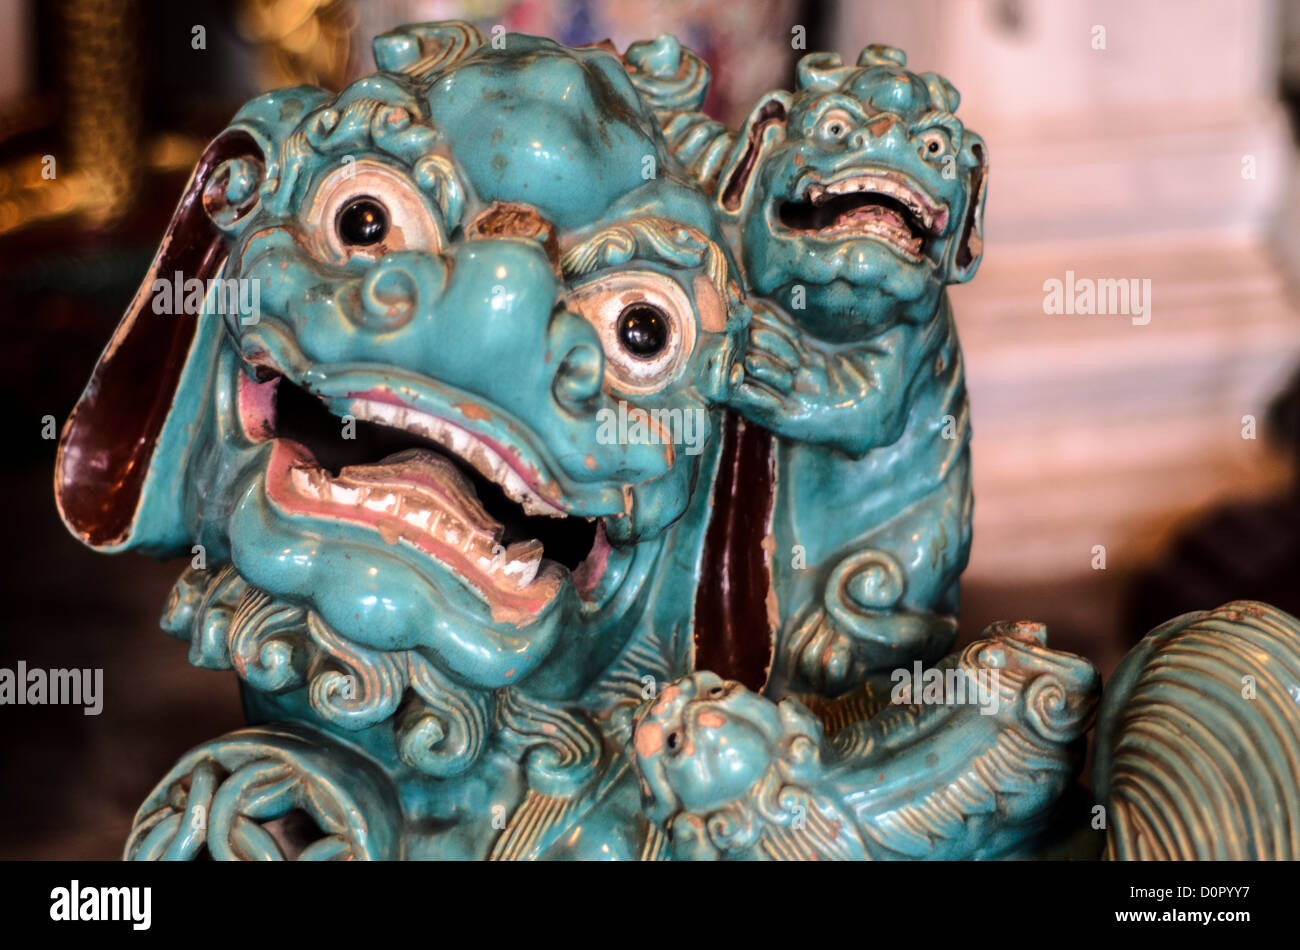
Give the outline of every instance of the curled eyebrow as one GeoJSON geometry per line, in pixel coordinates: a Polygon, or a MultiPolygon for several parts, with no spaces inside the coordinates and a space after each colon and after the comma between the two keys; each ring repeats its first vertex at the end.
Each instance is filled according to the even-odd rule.
{"type": "Polygon", "coordinates": [[[940,127],[947,133],[955,150],[961,150],[964,130],[963,124],[953,113],[944,111],[931,111],[922,115],[912,127],[911,134],[913,135],[931,128],[940,127]]]}
{"type": "Polygon", "coordinates": [[[726,256],[720,247],[703,232],[682,223],[659,217],[640,217],[604,228],[567,250],[560,258],[561,270],[566,280],[584,277],[602,269],[626,264],[635,259],[653,259],[680,269],[701,267],[722,299],[727,300],[729,312],[739,305],[742,297],[739,286],[731,278],[726,256]]]}

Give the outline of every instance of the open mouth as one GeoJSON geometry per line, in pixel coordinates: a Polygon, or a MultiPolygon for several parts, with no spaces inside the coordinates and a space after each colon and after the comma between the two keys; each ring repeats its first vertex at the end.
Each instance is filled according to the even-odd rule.
{"type": "Polygon", "coordinates": [[[268,497],[278,507],[290,513],[363,525],[375,531],[389,544],[407,543],[429,556],[477,590],[489,604],[494,620],[526,624],[550,604],[570,575],[584,595],[595,585],[609,549],[600,519],[570,515],[527,483],[501,448],[451,422],[390,403],[356,401],[353,420],[334,415],[321,400],[282,376],[260,384],[241,378],[240,408],[246,419],[261,416],[260,433],[275,440],[266,479],[268,497]]]}
{"type": "Polygon", "coordinates": [[[942,232],[947,222],[947,210],[922,191],[890,173],[869,173],[846,177],[829,183],[809,182],[798,200],[781,200],[776,209],[778,222],[786,229],[830,240],[839,240],[849,237],[865,237],[877,239],[893,247],[909,260],[918,261],[923,257],[929,239],[942,232]]]}

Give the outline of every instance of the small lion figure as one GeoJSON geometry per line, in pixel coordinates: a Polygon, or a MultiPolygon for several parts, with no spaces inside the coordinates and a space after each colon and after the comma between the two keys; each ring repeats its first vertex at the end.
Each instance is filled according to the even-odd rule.
{"type": "Polygon", "coordinates": [[[667,687],[638,715],[632,741],[646,816],[667,831],[674,859],[864,859],[868,856],[849,820],[831,800],[810,790],[821,775],[822,725],[806,708],[791,700],[775,703],[713,673],[702,670],[667,687]]]}
{"type": "Polygon", "coordinates": [[[769,538],[772,591],[778,608],[775,654],[768,681],[768,694],[838,696],[903,663],[936,660],[955,640],[959,577],[969,557],[971,515],[969,416],[962,358],[946,286],[972,279],[981,260],[987,160],[985,142],[954,115],[961,97],[939,74],[909,72],[901,49],[869,45],[851,66],[832,53],[807,54],[798,63],[796,88],[764,95],[735,134],[699,111],[708,82],[708,67],[668,36],[630,47],[625,59],[634,82],[652,104],[673,152],[713,195],[731,246],[742,263],[754,316],[732,409],[775,435],[769,538]]]}
{"type": "Polygon", "coordinates": [[[994,624],[964,649],[941,660],[924,677],[950,686],[920,690],[918,682],[870,717],[833,731],[794,698],[777,702],[705,670],[667,685],[635,715],[630,754],[640,782],[643,812],[668,835],[674,859],[837,860],[1002,858],[1038,854],[1051,839],[1059,802],[1077,777],[1101,688],[1096,669],[1085,659],[1047,647],[1047,627],[1031,621],[994,624]]]}

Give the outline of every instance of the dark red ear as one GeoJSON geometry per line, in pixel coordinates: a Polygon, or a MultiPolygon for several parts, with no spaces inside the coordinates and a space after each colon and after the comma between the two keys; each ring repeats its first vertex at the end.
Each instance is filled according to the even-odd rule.
{"type": "Polygon", "coordinates": [[[967,137],[971,140],[963,151],[972,155],[968,205],[948,276],[950,283],[961,283],[970,280],[977,270],[983,254],[983,222],[987,183],[988,165],[986,148],[981,138],[971,133],[967,137]]]}
{"type": "Polygon", "coordinates": [[[92,547],[117,549],[131,542],[145,481],[154,460],[155,448],[173,402],[182,373],[194,344],[199,314],[154,312],[154,280],[172,281],[176,274],[205,281],[217,275],[227,255],[227,239],[204,211],[204,193],[215,170],[228,159],[247,156],[263,163],[263,153],[250,134],[235,128],[216,138],[200,158],[150,269],[107,346],[62,433],[55,468],[55,500],[67,527],[81,540],[92,547]]]}
{"type": "Polygon", "coordinates": [[[738,211],[745,202],[746,195],[764,149],[777,137],[776,133],[766,134],[769,129],[783,129],[786,123],[790,94],[783,92],[769,94],[750,114],[737,134],[737,140],[733,148],[733,156],[722,176],[718,191],[718,202],[725,211],[733,213],[738,211]]]}
{"type": "Polygon", "coordinates": [[[768,431],[729,412],[725,417],[723,447],[714,488],[712,511],[706,533],[701,579],[697,589],[694,611],[694,669],[714,672],[725,679],[734,679],[757,693],[765,687],[773,657],[776,618],[768,615],[771,567],[766,538],[769,531],[774,490],[772,436],[768,431]]]}

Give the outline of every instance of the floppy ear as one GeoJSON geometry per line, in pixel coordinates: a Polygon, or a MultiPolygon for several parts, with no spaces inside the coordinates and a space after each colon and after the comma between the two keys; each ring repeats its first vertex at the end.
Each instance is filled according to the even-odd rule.
{"type": "Polygon", "coordinates": [[[220,337],[220,326],[198,326],[211,315],[154,311],[156,280],[207,280],[218,275],[228,253],[229,237],[215,222],[229,227],[253,207],[266,156],[250,132],[233,127],[216,138],[201,156],[147,275],[107,346],[62,433],[55,468],[55,497],[61,516],[72,533],[89,546],[112,551],[135,547],[162,554],[189,543],[178,498],[189,452],[195,440],[196,412],[172,413],[173,405],[204,406],[211,392],[212,374],[220,337]],[[155,511],[142,512],[145,494],[159,497],[155,511]],[[164,430],[186,430],[164,441],[164,430]]]}
{"type": "Polygon", "coordinates": [[[778,91],[769,94],[753,109],[738,132],[730,157],[720,176],[717,201],[723,211],[729,214],[737,214],[749,203],[754,177],[763,157],[777,144],[784,139],[788,111],[792,98],[788,92],[778,91]]]}
{"type": "Polygon", "coordinates": [[[969,168],[969,199],[956,246],[951,255],[948,271],[948,283],[963,283],[970,280],[977,271],[983,253],[983,221],[987,180],[987,150],[982,138],[972,133],[967,133],[967,140],[962,150],[962,163],[969,168]]]}

